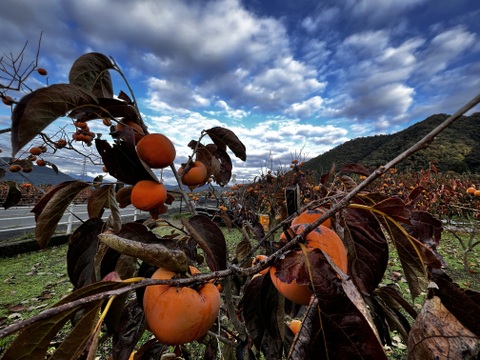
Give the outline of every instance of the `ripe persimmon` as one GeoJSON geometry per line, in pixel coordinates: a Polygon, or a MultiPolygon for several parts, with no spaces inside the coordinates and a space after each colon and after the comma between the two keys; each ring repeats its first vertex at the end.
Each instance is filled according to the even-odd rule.
{"type": "Polygon", "coordinates": [[[146,163],[146,164],[152,168],[164,168],[172,164],[175,159],[176,151],[173,142],[166,136],[159,133],[153,133],[144,136],[137,144],[136,148],[138,157],[146,163]]]}
{"type": "Polygon", "coordinates": [[[480,197],[480,190],[476,190],[473,195],[477,197],[480,197]]]}
{"type": "Polygon", "coordinates": [[[37,156],[41,154],[42,152],[41,148],[37,147],[33,147],[29,149],[30,154],[35,155],[37,156]]]}
{"type": "Polygon", "coordinates": [[[79,120],[78,120],[74,122],[74,125],[79,128],[81,129],[85,129],[89,128],[87,122],[79,120]]]}
{"type": "Polygon", "coordinates": [[[139,124],[135,122],[130,120],[131,121],[120,121],[116,126],[116,130],[120,132],[124,130],[126,126],[127,127],[131,127],[134,132],[135,139],[135,143],[137,143],[142,139],[145,134],[144,130],[142,128],[139,124]]]}
{"type": "Polygon", "coordinates": [[[22,167],[21,166],[17,164],[14,164],[9,166],[9,171],[12,172],[17,172],[21,171],[22,167]]]}
{"type": "MultiPolygon", "coordinates": [[[[186,286],[166,285],[156,285],[148,286],[145,290],[143,301],[144,312],[146,321],[149,329],[162,344],[169,345],[179,345],[197,340],[205,336],[214,323],[221,305],[221,300],[219,291],[216,285],[210,282],[198,285],[194,288],[186,286]]],[[[152,279],[158,279],[167,280],[179,275],[174,272],[160,267],[152,276],[152,279]]]]}
{"type": "MultiPolygon", "coordinates": [[[[259,262],[264,260],[268,258],[267,257],[266,255],[256,255],[253,260],[252,262],[252,266],[254,266],[258,264],[259,262]]],[[[258,273],[264,275],[268,273],[269,269],[269,267],[267,267],[258,273]]]]}
{"type": "MultiPolygon", "coordinates": [[[[319,207],[316,208],[307,210],[303,212],[296,217],[292,220],[292,226],[300,224],[309,224],[313,222],[319,218],[326,212],[325,208],[319,207]]],[[[325,226],[331,229],[331,221],[329,217],[328,219],[324,221],[321,225],[325,226]]]]}
{"type": "Polygon", "coordinates": [[[5,105],[10,106],[14,104],[14,101],[12,97],[7,95],[7,96],[2,97],[2,101],[5,105]]]}
{"type": "Polygon", "coordinates": [[[102,121],[105,126],[111,126],[112,124],[112,123],[111,119],[107,118],[103,118],[102,121]]]}
{"type": "Polygon", "coordinates": [[[46,166],[46,161],[43,159],[37,159],[36,162],[37,166],[46,166]]]}
{"type": "Polygon", "coordinates": [[[42,76],[46,76],[48,73],[46,69],[42,68],[37,68],[37,73],[42,76]]]}
{"type": "Polygon", "coordinates": [[[477,189],[475,187],[471,186],[472,187],[467,188],[466,193],[467,191],[467,194],[473,195],[477,189]]]}
{"type": "Polygon", "coordinates": [[[55,148],[59,149],[65,147],[67,145],[67,141],[64,139],[60,139],[54,144],[55,148]]]}
{"type": "Polygon", "coordinates": [[[131,192],[130,199],[133,206],[140,210],[152,212],[157,212],[161,207],[162,209],[167,197],[167,192],[165,186],[161,183],[151,180],[141,180],[134,185],[131,192]]]}
{"type": "Polygon", "coordinates": [[[208,171],[205,165],[200,161],[194,161],[191,165],[187,172],[188,173],[184,173],[184,168],[182,167],[179,168],[178,173],[181,177],[182,183],[188,186],[197,186],[202,185],[207,181],[208,171]]]}
{"type": "MultiPolygon", "coordinates": [[[[325,226],[320,225],[309,233],[306,237],[306,246],[307,250],[320,249],[328,255],[336,266],[345,274],[348,270],[348,261],[346,249],[340,237],[332,230],[325,226]]],[[[272,265],[269,272],[274,285],[281,294],[293,302],[302,305],[308,305],[313,294],[309,286],[299,284],[294,280],[289,283],[284,282],[278,278],[276,274],[277,270],[275,265],[272,265]]],[[[305,226],[303,223],[292,227],[292,228],[297,235],[304,230],[305,226]]],[[[283,233],[281,236],[285,237],[283,233]]],[[[296,251],[301,252],[301,250],[296,251]]]]}

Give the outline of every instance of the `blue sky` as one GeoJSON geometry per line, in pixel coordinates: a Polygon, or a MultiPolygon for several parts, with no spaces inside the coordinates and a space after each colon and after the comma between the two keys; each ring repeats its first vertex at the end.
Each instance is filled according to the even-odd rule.
{"type": "MultiPolygon", "coordinates": [[[[97,51],[113,57],[129,79],[150,132],[161,132],[173,139],[177,149],[177,164],[185,161],[191,150],[186,146],[191,139],[198,139],[201,130],[223,125],[234,131],[247,147],[247,162],[234,161],[234,171],[238,181],[247,181],[271,167],[287,166],[300,152],[302,159],[314,157],[352,138],[396,132],[435,113],[452,113],[480,92],[480,4],[473,0],[328,0],[324,1],[302,0],[220,0],[214,1],[156,0],[129,1],[123,0],[85,0],[79,1],[45,0],[3,0],[0,15],[0,47],[2,54],[17,53],[28,40],[26,59],[33,59],[39,35],[43,31],[40,65],[49,71],[49,83],[67,82],[69,68],[76,58],[86,52],[97,51]]],[[[59,152],[48,159],[67,172],[80,173],[79,159],[73,153],[59,152]]],[[[0,128],[9,127],[9,109],[3,106],[0,111],[0,128]]],[[[7,135],[0,135],[0,146],[8,157],[10,145],[7,135]]],[[[45,78],[32,76],[29,83],[33,88],[45,85],[45,78]]],[[[47,129],[53,133],[68,122],[62,118],[47,129]]],[[[115,77],[115,91],[128,90],[119,77],[115,77]]],[[[88,174],[93,177],[101,171],[87,163],[88,174]]],[[[91,126],[96,132],[105,128],[99,124],[91,126]]],[[[171,176],[167,171],[163,174],[166,182],[170,182],[171,176]]]]}

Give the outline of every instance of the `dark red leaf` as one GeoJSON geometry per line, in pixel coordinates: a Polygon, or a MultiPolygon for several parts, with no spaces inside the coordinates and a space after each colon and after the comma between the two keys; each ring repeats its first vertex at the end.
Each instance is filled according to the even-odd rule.
{"type": "Polygon", "coordinates": [[[110,195],[110,189],[112,185],[103,185],[92,192],[88,199],[87,206],[88,217],[91,218],[99,217],[101,218],[104,212],[104,209],[108,208],[109,201],[110,195]]]}
{"type": "Polygon", "coordinates": [[[17,205],[20,201],[22,197],[22,195],[19,188],[17,183],[13,181],[5,181],[8,186],[8,191],[7,196],[5,200],[2,205],[3,206],[5,210],[13,206],[17,205]]]}
{"type": "Polygon", "coordinates": [[[85,89],[91,92],[98,97],[113,97],[113,87],[110,75],[108,70],[114,68],[112,62],[104,55],[100,53],[92,52],[83,55],[78,58],[77,59],[72,66],[69,75],[69,82],[85,89]]]}
{"type": "Polygon", "coordinates": [[[92,104],[96,104],[96,99],[92,94],[77,86],[69,84],[57,84],[41,88],[30,93],[24,96],[15,107],[12,116],[12,157],[51,123],[58,118],[65,115],[70,111],[83,105],[92,104]]]}
{"type": "Polygon", "coordinates": [[[227,263],[227,251],[225,238],[220,228],[205,215],[195,215],[187,221],[182,221],[194,239],[205,253],[208,266],[213,271],[226,269],[227,263]]]}
{"type": "Polygon", "coordinates": [[[216,127],[206,130],[206,132],[215,144],[221,149],[225,149],[225,146],[229,147],[231,151],[235,154],[235,156],[244,161],[246,161],[246,150],[245,146],[231,130],[225,128],[219,127],[216,127]]]}
{"type": "Polygon", "coordinates": [[[381,281],[385,272],[388,262],[388,244],[377,219],[370,211],[357,209],[347,208],[342,213],[345,221],[344,242],[348,250],[349,264],[348,269],[353,281],[362,293],[369,294],[374,290],[381,281]]]}
{"type": "Polygon", "coordinates": [[[50,240],[55,231],[57,224],[61,219],[65,211],[73,200],[78,194],[82,190],[89,186],[89,184],[81,181],[68,181],[58,185],[50,190],[49,192],[42,197],[35,207],[31,210],[35,215],[36,226],[35,231],[35,239],[41,248],[45,248],[50,240]]]}
{"type": "Polygon", "coordinates": [[[412,211],[410,218],[410,224],[405,224],[404,227],[409,233],[411,235],[418,240],[429,247],[434,248],[439,245],[441,237],[442,227],[443,227],[442,222],[429,213],[424,211],[412,211]]]}
{"type": "Polygon", "coordinates": [[[112,349],[112,356],[113,360],[128,360],[138,341],[146,329],[144,313],[143,313],[135,298],[125,306],[121,314],[118,326],[114,331],[112,349]]]}
{"type": "Polygon", "coordinates": [[[295,339],[288,358],[297,359],[327,358],[332,359],[355,359],[359,358],[386,359],[383,348],[369,323],[360,310],[359,305],[352,302],[352,294],[347,295],[346,291],[355,292],[352,282],[343,282],[331,267],[322,252],[317,249],[309,253],[309,262],[311,266],[316,298],[308,309],[303,321],[302,329],[295,339]]]}
{"type": "MultiPolygon", "coordinates": [[[[21,359],[41,360],[45,359],[51,341],[58,332],[72,317],[80,308],[85,309],[87,316],[93,312],[98,312],[98,308],[104,300],[99,301],[57,313],[47,318],[36,322],[28,326],[18,335],[10,346],[3,355],[2,359],[6,360],[21,359]]],[[[78,338],[74,340],[78,342],[83,342],[83,338],[78,338]]]]}
{"type": "Polygon", "coordinates": [[[76,288],[80,288],[100,280],[95,278],[95,273],[94,260],[97,252],[99,240],[98,241],[98,236],[102,231],[104,223],[100,218],[91,218],[76,229],[74,233],[70,236],[67,254],[67,272],[71,282],[76,288]]]}
{"type": "Polygon", "coordinates": [[[408,223],[411,215],[409,210],[405,206],[403,200],[397,197],[390,197],[386,199],[378,202],[373,206],[374,209],[382,212],[389,216],[397,221],[404,223],[408,223]]]}
{"type": "Polygon", "coordinates": [[[340,170],[340,172],[347,173],[353,173],[366,176],[369,176],[371,173],[368,169],[363,166],[359,164],[345,164],[340,170]]]}
{"type": "Polygon", "coordinates": [[[96,335],[94,332],[95,327],[98,320],[98,315],[101,308],[102,302],[99,302],[94,306],[89,307],[75,323],[74,328],[68,333],[67,337],[63,340],[50,359],[54,360],[57,359],[79,359],[84,351],[85,347],[90,341],[92,337],[96,335]]]}
{"type": "Polygon", "coordinates": [[[218,148],[214,153],[214,157],[218,166],[213,166],[213,173],[215,182],[220,186],[224,186],[230,181],[232,173],[232,168],[233,168],[231,159],[229,155],[222,149],[218,148]]]}

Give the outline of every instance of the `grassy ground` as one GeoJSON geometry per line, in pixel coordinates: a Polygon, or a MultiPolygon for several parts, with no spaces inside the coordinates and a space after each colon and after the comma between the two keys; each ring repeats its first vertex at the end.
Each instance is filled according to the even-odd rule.
{"type": "MultiPolygon", "coordinates": [[[[63,245],[36,252],[19,255],[11,258],[0,258],[0,328],[23,319],[29,318],[42,310],[58,301],[63,295],[68,293],[72,288],[67,276],[66,265],[66,256],[67,246],[63,245]]],[[[480,246],[476,247],[469,255],[471,271],[467,272],[464,268],[462,258],[463,254],[457,239],[445,232],[439,250],[448,265],[447,272],[461,287],[480,291],[480,246]]],[[[396,253],[392,252],[388,270],[385,276],[384,283],[395,283],[408,300],[410,300],[408,293],[408,286],[403,275],[396,253]]],[[[237,244],[241,239],[241,233],[237,230],[230,231],[223,228],[229,247],[231,257],[237,244]]],[[[392,359],[400,359],[405,358],[404,344],[399,343],[388,356],[392,359]]],[[[0,355],[2,347],[9,343],[12,338],[0,339],[0,355]]],[[[423,299],[420,296],[415,305],[420,310],[423,299]]]]}

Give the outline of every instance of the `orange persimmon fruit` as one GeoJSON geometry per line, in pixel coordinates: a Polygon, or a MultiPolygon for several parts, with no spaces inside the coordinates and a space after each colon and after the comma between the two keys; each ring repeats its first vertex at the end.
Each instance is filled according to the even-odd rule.
{"type": "MultiPolygon", "coordinates": [[[[317,207],[317,208],[307,210],[303,212],[293,219],[291,224],[292,226],[300,224],[309,224],[313,222],[322,216],[326,211],[326,209],[321,207],[317,207]]],[[[331,222],[330,218],[327,218],[321,225],[325,226],[331,229],[331,222]]]]}
{"type": "Polygon", "coordinates": [[[40,67],[38,68],[37,69],[37,73],[42,76],[46,76],[48,73],[49,72],[45,69],[40,67]]]}
{"type": "Polygon", "coordinates": [[[179,168],[178,173],[181,177],[182,183],[188,186],[195,186],[202,185],[206,182],[208,174],[207,167],[200,161],[194,161],[186,173],[184,173],[184,168],[182,167],[179,168]]]}
{"type": "MultiPolygon", "coordinates": [[[[346,248],[338,235],[332,230],[325,226],[320,225],[309,233],[306,237],[306,246],[307,250],[320,249],[328,255],[336,266],[345,274],[348,270],[348,261],[346,248]]],[[[294,280],[289,283],[284,282],[276,275],[277,269],[275,265],[272,265],[269,272],[274,285],[280,293],[292,302],[302,305],[308,305],[313,294],[309,286],[305,285],[299,284],[294,280]]],[[[305,227],[304,223],[291,227],[297,235],[301,233],[305,227]]],[[[297,250],[300,254],[302,250],[297,250]]],[[[281,236],[286,237],[283,233],[281,236]]]]}
{"type": "Polygon", "coordinates": [[[29,149],[30,154],[38,156],[39,155],[43,152],[42,151],[40,147],[33,147],[29,149]]]}
{"type": "Polygon", "coordinates": [[[130,197],[131,202],[133,206],[140,210],[147,211],[156,211],[163,207],[167,197],[167,190],[163,184],[152,180],[141,180],[134,185],[131,192],[130,197]]]}
{"type": "Polygon", "coordinates": [[[137,144],[136,148],[138,157],[146,163],[146,164],[152,168],[164,168],[170,165],[174,162],[176,156],[176,152],[173,142],[166,136],[159,133],[153,133],[144,136],[137,144]]]}
{"type": "MultiPolygon", "coordinates": [[[[219,291],[216,285],[210,282],[193,287],[170,285],[154,285],[148,286],[145,290],[143,301],[144,312],[148,328],[161,343],[167,345],[178,345],[198,340],[205,336],[215,321],[221,304],[221,299],[219,291]]],[[[172,271],[160,267],[152,276],[152,279],[158,279],[167,280],[179,275],[172,271]]]]}

